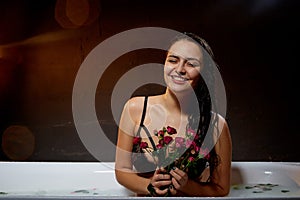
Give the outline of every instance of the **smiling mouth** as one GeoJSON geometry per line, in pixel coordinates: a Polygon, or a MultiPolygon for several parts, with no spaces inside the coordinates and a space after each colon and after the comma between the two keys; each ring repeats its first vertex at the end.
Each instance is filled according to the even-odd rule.
{"type": "Polygon", "coordinates": [[[181,81],[182,82],[190,80],[190,79],[182,77],[183,76],[174,75],[170,75],[173,80],[177,81],[181,81]]]}

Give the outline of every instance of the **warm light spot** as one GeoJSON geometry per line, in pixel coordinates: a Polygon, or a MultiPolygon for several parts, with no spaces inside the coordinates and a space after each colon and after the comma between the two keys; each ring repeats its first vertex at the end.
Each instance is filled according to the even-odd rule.
{"type": "Polygon", "coordinates": [[[66,0],[66,15],[71,22],[76,25],[80,26],[84,24],[87,20],[89,16],[89,4],[88,0],[66,0]]]}
{"type": "Polygon", "coordinates": [[[96,20],[99,16],[100,8],[100,4],[98,0],[58,0],[56,1],[55,10],[55,18],[58,23],[64,28],[73,28],[71,29],[78,28],[90,24],[96,20]]]}
{"type": "Polygon", "coordinates": [[[12,160],[25,160],[29,158],[32,154],[34,150],[35,144],[35,138],[31,131],[26,127],[24,126],[15,125],[7,128],[4,132],[2,136],[2,149],[6,156],[12,160]]]}

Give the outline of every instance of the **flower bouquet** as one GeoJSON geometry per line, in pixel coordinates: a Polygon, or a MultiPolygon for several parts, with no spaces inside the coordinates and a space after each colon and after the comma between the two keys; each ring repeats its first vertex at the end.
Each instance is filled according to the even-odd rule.
{"type": "Polygon", "coordinates": [[[158,167],[164,167],[168,173],[174,166],[186,172],[190,178],[195,178],[201,175],[210,157],[209,150],[206,148],[201,148],[202,143],[199,135],[193,129],[187,128],[186,130],[185,137],[177,137],[173,138],[172,135],[177,134],[176,129],[170,126],[161,128],[161,130],[155,130],[154,133],[157,138],[158,136],[158,143],[155,147],[150,147],[147,142],[142,142],[141,137],[135,137],[133,141],[133,147],[141,152],[146,152],[150,153],[158,167]]]}

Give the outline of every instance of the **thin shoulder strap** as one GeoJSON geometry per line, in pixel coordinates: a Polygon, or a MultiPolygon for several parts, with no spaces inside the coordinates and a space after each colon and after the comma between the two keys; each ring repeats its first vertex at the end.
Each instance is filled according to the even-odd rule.
{"type": "Polygon", "coordinates": [[[140,124],[140,126],[143,126],[146,112],[148,99],[148,96],[145,96],[144,101],[143,110],[141,119],[140,124]]]}
{"type": "Polygon", "coordinates": [[[141,119],[139,128],[137,134],[137,136],[140,136],[140,132],[142,128],[143,128],[147,135],[149,139],[154,150],[156,150],[156,146],[153,140],[149,131],[144,125],[144,121],[146,113],[148,98],[148,96],[145,96],[144,101],[143,110],[141,119]]]}
{"type": "Polygon", "coordinates": [[[146,113],[147,106],[148,96],[146,96],[145,95],[143,108],[141,120],[140,122],[140,126],[139,127],[136,135],[137,135],[139,138],[141,129],[144,125],[144,121],[146,113]]]}

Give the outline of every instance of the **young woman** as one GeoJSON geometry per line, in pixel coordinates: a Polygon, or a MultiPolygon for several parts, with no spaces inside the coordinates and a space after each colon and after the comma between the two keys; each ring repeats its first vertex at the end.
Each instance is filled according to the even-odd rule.
{"type": "Polygon", "coordinates": [[[213,84],[213,73],[206,73],[208,77],[205,81],[201,75],[207,67],[209,60],[206,55],[213,57],[212,51],[206,42],[195,34],[185,33],[184,36],[179,37],[171,44],[166,57],[164,69],[164,77],[167,87],[165,93],[160,95],[145,97],[135,97],[130,99],[124,106],[119,126],[115,170],[117,181],[122,185],[134,192],[139,196],[225,196],[229,193],[230,187],[231,156],[232,148],[230,133],[228,126],[224,118],[212,110],[212,106],[214,102],[213,94],[209,90],[206,83],[209,79],[213,84]],[[173,166],[172,170],[167,172],[165,168],[157,166],[157,161],[149,151],[138,152],[143,148],[134,148],[138,138],[141,138],[138,144],[148,144],[155,150],[158,143],[158,137],[153,133],[158,129],[169,126],[176,129],[177,133],[170,136],[175,140],[175,137],[185,137],[186,130],[194,130],[197,139],[201,145],[210,147],[209,156],[206,156],[207,163],[198,163],[194,166],[199,166],[196,175],[190,175],[190,171],[181,169],[173,166]]]}

